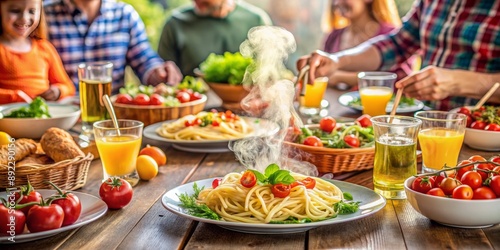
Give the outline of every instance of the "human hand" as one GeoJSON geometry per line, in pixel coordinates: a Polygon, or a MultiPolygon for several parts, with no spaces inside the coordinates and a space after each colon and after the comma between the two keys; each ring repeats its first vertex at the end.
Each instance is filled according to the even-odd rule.
{"type": "Polygon", "coordinates": [[[61,93],[59,88],[55,86],[50,86],[50,88],[46,91],[39,95],[41,97],[47,101],[55,101],[59,99],[61,93]]]}
{"type": "Polygon", "coordinates": [[[299,59],[296,64],[299,71],[307,65],[311,66],[310,67],[308,77],[308,83],[312,85],[317,77],[325,76],[330,77],[338,68],[338,61],[337,57],[326,52],[320,50],[316,50],[316,51],[309,55],[304,56],[299,59]]]}
{"type": "Polygon", "coordinates": [[[395,85],[396,88],[404,88],[404,92],[406,96],[422,100],[441,100],[449,96],[453,96],[455,93],[459,93],[460,86],[453,79],[453,70],[441,68],[434,66],[429,66],[419,71],[410,75],[397,82],[395,85]]]}
{"type": "Polygon", "coordinates": [[[183,76],[179,69],[175,63],[171,61],[166,61],[163,65],[163,67],[159,67],[155,68],[149,77],[147,81],[147,83],[152,85],[156,85],[163,82],[169,85],[173,85],[177,84],[182,81],[183,77],[183,76]]]}

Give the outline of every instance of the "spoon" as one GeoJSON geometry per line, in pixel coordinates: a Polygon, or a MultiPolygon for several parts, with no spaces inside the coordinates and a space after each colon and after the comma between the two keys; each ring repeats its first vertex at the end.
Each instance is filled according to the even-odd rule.
{"type": "Polygon", "coordinates": [[[118,136],[120,136],[121,135],[118,123],[114,110],[113,106],[108,95],[106,93],[102,98],[105,106],[107,110],[110,115],[118,136]]]}

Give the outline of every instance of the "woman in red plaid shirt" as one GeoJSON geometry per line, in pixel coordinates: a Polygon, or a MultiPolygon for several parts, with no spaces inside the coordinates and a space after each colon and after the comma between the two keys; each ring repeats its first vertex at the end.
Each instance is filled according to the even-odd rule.
{"type": "MultiPolygon", "coordinates": [[[[403,79],[396,83],[396,88],[403,88],[406,96],[428,101],[428,105],[433,109],[446,110],[465,105],[472,105],[486,93],[495,82],[500,82],[500,0],[483,1],[471,0],[457,0],[453,1],[441,0],[416,0],[412,8],[403,19],[403,25],[398,32],[374,38],[352,49],[346,50],[331,54],[321,51],[317,51],[309,55],[300,58],[297,64],[298,69],[303,68],[306,64],[310,65],[310,82],[317,76],[332,76],[336,70],[357,71],[366,71],[387,70],[392,66],[403,62],[412,55],[418,53],[422,58],[422,70],[403,79]]],[[[489,100],[500,103],[500,90],[497,90],[489,100]]]]}

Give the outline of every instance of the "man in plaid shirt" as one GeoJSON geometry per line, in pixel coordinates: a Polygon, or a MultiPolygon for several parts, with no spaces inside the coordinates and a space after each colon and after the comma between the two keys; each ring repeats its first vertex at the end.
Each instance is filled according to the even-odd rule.
{"type": "MultiPolygon", "coordinates": [[[[422,58],[423,69],[403,79],[396,83],[396,88],[403,88],[406,96],[428,101],[428,105],[433,109],[446,110],[465,105],[472,105],[486,93],[494,83],[500,81],[500,0],[481,1],[473,0],[416,0],[411,10],[403,19],[403,25],[399,31],[395,31],[387,35],[374,38],[355,48],[333,54],[318,51],[302,58],[296,63],[299,69],[303,68],[306,64],[310,65],[310,78],[333,75],[337,69],[352,71],[364,71],[387,70],[392,66],[402,62],[417,52],[422,58]]],[[[500,90],[497,90],[490,99],[491,102],[500,102],[500,90]]]]}
{"type": "Polygon", "coordinates": [[[119,88],[123,86],[126,65],[131,67],[142,83],[155,85],[161,82],[172,83],[179,83],[182,79],[182,75],[175,63],[169,61],[165,62],[151,48],[146,34],[144,24],[133,7],[127,4],[113,0],[54,0],[52,1],[45,1],[44,5],[49,31],[49,38],[59,53],[66,70],[78,89],[78,79],[77,70],[78,64],[86,62],[109,61],[113,63],[113,93],[117,92],[119,88]]]}

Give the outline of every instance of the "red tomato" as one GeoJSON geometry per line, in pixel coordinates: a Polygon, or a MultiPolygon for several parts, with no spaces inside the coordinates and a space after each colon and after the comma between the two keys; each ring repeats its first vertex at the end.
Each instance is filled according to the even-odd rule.
{"type": "Polygon", "coordinates": [[[471,113],[471,117],[475,120],[479,119],[480,117],[481,119],[482,113],[481,111],[476,111],[478,110],[474,111],[471,113]]]}
{"type": "Polygon", "coordinates": [[[163,105],[164,101],[165,103],[165,98],[162,96],[158,94],[152,94],[150,97],[149,105],[163,105]]]}
{"type": "Polygon", "coordinates": [[[198,92],[193,92],[190,96],[190,101],[194,101],[197,100],[202,99],[202,94],[201,94],[198,92]]]}
{"type": "MultiPolygon", "coordinates": [[[[38,202],[39,204],[42,199],[42,198],[41,194],[34,190],[34,189],[29,182],[25,185],[21,187],[21,190],[15,193],[15,200],[18,201],[18,204],[24,204],[32,202],[38,202]],[[21,200],[19,200],[19,199],[21,195],[23,196],[21,200]]],[[[28,212],[32,206],[28,206],[20,209],[27,217],[28,213],[28,212]]]]}
{"type": "Polygon", "coordinates": [[[469,171],[464,174],[463,175],[460,180],[462,184],[465,184],[469,186],[474,190],[482,186],[482,179],[481,175],[477,172],[471,171],[469,171]]]}
{"type": "Polygon", "coordinates": [[[423,177],[417,177],[413,182],[411,186],[411,189],[421,193],[426,193],[434,187],[434,179],[425,176],[423,177]]]}
{"type": "Polygon", "coordinates": [[[426,194],[435,196],[446,197],[446,196],[441,188],[433,188],[429,190],[426,194]]]}
{"type": "Polygon", "coordinates": [[[282,184],[276,184],[272,186],[271,190],[274,196],[279,198],[283,198],[287,197],[290,193],[290,185],[282,184]]]}
{"type": "Polygon", "coordinates": [[[360,146],[360,141],[358,137],[352,134],[351,134],[344,136],[344,142],[350,147],[356,148],[360,146]]]}
{"type": "Polygon", "coordinates": [[[372,126],[372,123],[370,119],[371,119],[371,116],[367,114],[365,114],[361,116],[356,119],[356,124],[357,122],[360,126],[364,127],[368,127],[372,126]]]}
{"type": "Polygon", "coordinates": [[[148,155],[152,157],[156,162],[158,166],[162,166],[166,164],[167,160],[167,158],[165,154],[160,148],[153,146],[147,145],[147,146],[140,150],[139,155],[148,155]]]}
{"type": "Polygon", "coordinates": [[[494,131],[500,131],[500,125],[492,123],[491,123],[487,125],[486,124],[485,130],[494,131]]]}
{"type": "Polygon", "coordinates": [[[330,133],[336,128],[336,121],[333,117],[327,116],[329,117],[325,117],[321,118],[319,125],[320,129],[325,132],[330,133]]]}
{"type": "Polygon", "coordinates": [[[469,200],[473,198],[473,191],[471,187],[463,184],[464,185],[460,185],[455,188],[452,193],[452,197],[456,199],[464,199],[469,200]]]}
{"type": "Polygon", "coordinates": [[[216,127],[220,126],[220,122],[217,120],[213,120],[212,122],[212,126],[216,127]]]}
{"type": "Polygon", "coordinates": [[[132,187],[126,180],[119,178],[115,177],[111,177],[101,184],[99,191],[99,194],[101,198],[107,205],[109,209],[119,209],[124,207],[129,204],[133,196],[133,192],[132,187]]]}
{"type": "Polygon", "coordinates": [[[442,180],[440,187],[446,195],[452,195],[453,191],[457,186],[461,185],[460,181],[459,181],[456,179],[451,177],[447,177],[442,180]]]}
{"type": "Polygon", "coordinates": [[[141,94],[136,95],[134,99],[133,100],[133,104],[140,105],[149,105],[150,101],[150,99],[148,95],[144,94],[141,93],[141,94]]]}
{"type": "Polygon", "coordinates": [[[118,94],[115,102],[117,103],[126,104],[133,104],[133,98],[128,94],[118,94]]]}
{"type": "Polygon", "coordinates": [[[316,180],[314,178],[308,177],[300,181],[306,188],[307,189],[312,189],[314,188],[316,184],[316,180]]]}
{"type": "Polygon", "coordinates": [[[500,175],[500,166],[496,166],[492,171],[494,172],[490,173],[490,176],[493,176],[500,175]]]}
{"type": "Polygon", "coordinates": [[[473,120],[471,116],[467,116],[466,121],[466,127],[469,128],[470,128],[473,121],[473,120]]]}
{"type": "Polygon", "coordinates": [[[220,184],[220,182],[223,180],[219,178],[215,178],[212,183],[212,187],[213,189],[217,188],[220,184]]]}
{"type": "Polygon", "coordinates": [[[473,198],[471,199],[494,199],[498,197],[496,195],[491,188],[484,186],[478,188],[473,191],[473,198]]]}
{"type": "Polygon", "coordinates": [[[474,169],[474,166],[471,161],[467,160],[462,160],[461,162],[456,165],[459,166],[463,166],[467,164],[471,164],[471,165],[464,167],[461,168],[456,171],[456,175],[457,179],[461,179],[464,173],[465,173],[474,169]]]}
{"type": "Polygon", "coordinates": [[[496,155],[498,156],[492,156],[489,160],[489,161],[494,162],[500,164],[500,155],[496,155]]]}
{"type": "Polygon", "coordinates": [[[317,147],[323,147],[323,144],[319,138],[315,136],[310,136],[306,138],[303,143],[305,145],[317,147]]]}
{"type": "Polygon", "coordinates": [[[81,203],[78,197],[72,193],[63,193],[65,194],[61,197],[65,197],[61,199],[53,200],[52,204],[56,204],[60,206],[62,209],[64,213],[64,219],[62,225],[63,226],[70,225],[74,223],[79,219],[81,212],[81,203]]]}
{"type": "Polygon", "coordinates": [[[240,179],[240,184],[247,188],[250,188],[256,185],[257,179],[255,175],[252,171],[245,171],[240,179]]]}
{"type": "Polygon", "coordinates": [[[8,235],[13,236],[22,234],[24,230],[26,219],[25,214],[20,210],[12,210],[4,205],[0,203],[0,235],[8,235]]]}
{"type": "Polygon", "coordinates": [[[492,177],[490,182],[489,185],[490,187],[494,192],[497,196],[498,197],[500,197],[500,175],[497,175],[492,177]]]}
{"type": "Polygon", "coordinates": [[[479,155],[474,155],[470,157],[469,158],[468,160],[472,162],[485,161],[487,160],[483,157],[479,155]]]}
{"type": "Polygon", "coordinates": [[[440,188],[442,181],[445,177],[441,172],[441,174],[429,177],[434,180],[434,188],[440,188]]]}
{"type": "Polygon", "coordinates": [[[470,126],[471,128],[475,129],[484,130],[485,126],[486,128],[486,123],[483,121],[479,121],[475,120],[477,121],[472,122],[470,126]]]}
{"type": "Polygon", "coordinates": [[[32,233],[50,230],[57,229],[61,227],[64,220],[64,211],[59,205],[55,204],[51,204],[49,205],[34,205],[29,211],[27,218],[27,222],[26,224],[30,232],[32,233]]]}
{"type": "Polygon", "coordinates": [[[466,107],[460,107],[458,111],[458,113],[461,113],[466,115],[469,116],[471,115],[471,111],[466,107]]]}
{"type": "Polygon", "coordinates": [[[179,101],[181,103],[185,103],[190,101],[190,97],[191,98],[189,93],[184,91],[179,91],[176,96],[176,97],[179,101]]]}

